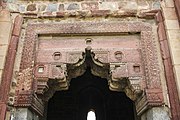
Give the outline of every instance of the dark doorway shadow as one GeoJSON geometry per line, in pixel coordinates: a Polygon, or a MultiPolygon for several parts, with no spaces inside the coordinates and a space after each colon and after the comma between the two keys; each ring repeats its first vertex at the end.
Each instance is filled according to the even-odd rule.
{"type": "Polygon", "coordinates": [[[81,76],[71,80],[70,86],[69,90],[65,91],[59,91],[55,92],[54,96],[49,100],[48,105],[47,116],[47,120],[87,120],[87,114],[92,108],[95,112],[96,116],[96,120],[133,120],[135,119],[134,108],[134,102],[129,99],[124,92],[118,92],[110,91],[108,87],[108,81],[105,79],[95,76],[91,74],[90,69],[87,69],[85,73],[81,76]]]}

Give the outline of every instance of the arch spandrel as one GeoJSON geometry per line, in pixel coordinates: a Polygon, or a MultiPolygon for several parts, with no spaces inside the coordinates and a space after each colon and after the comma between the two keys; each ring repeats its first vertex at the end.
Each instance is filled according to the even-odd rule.
{"type": "MultiPolygon", "coordinates": [[[[32,93],[42,97],[38,99],[45,97],[47,92],[48,92],[47,98],[52,95],[57,90],[64,90],[68,89],[71,78],[76,77],[82,75],[85,71],[87,67],[91,67],[93,74],[107,79],[109,83],[110,90],[117,91],[124,91],[127,95],[130,98],[136,102],[136,110],[140,113],[144,106],[158,106],[163,104],[162,91],[160,84],[159,69],[154,41],[152,33],[152,29],[150,25],[146,23],[140,22],[97,22],[93,23],[87,22],[79,22],[75,23],[71,23],[63,24],[58,23],[46,24],[37,23],[29,24],[27,28],[26,35],[21,64],[21,70],[19,74],[23,74],[24,70],[31,68],[33,68],[33,73],[31,70],[29,73],[32,77],[27,85],[34,86],[27,90],[22,88],[25,84],[26,78],[20,78],[22,82],[19,83],[16,101],[16,106],[28,106],[25,102],[19,101],[19,96],[21,96],[21,92],[30,91],[28,90],[35,91],[32,93]],[[108,38],[111,33],[119,36],[126,40],[126,42],[122,42],[122,44],[114,44],[114,49],[110,43],[111,40],[114,42],[116,37],[110,36],[111,39],[108,39],[107,43],[103,41],[101,46],[95,41],[97,40],[89,41],[89,39],[86,41],[83,40],[82,44],[73,43],[79,47],[73,48],[64,49],[54,47],[50,45],[42,46],[45,48],[52,48],[49,50],[43,51],[43,49],[38,49],[38,47],[33,47],[42,39],[38,39],[38,35],[49,34],[61,34],[59,35],[75,34],[79,36],[83,36],[85,34],[89,34],[93,36],[101,35],[100,38],[108,38]],[[125,37],[119,33],[129,33],[137,33],[132,36],[128,35],[125,37]],[[106,45],[108,47],[101,47],[106,45]],[[123,47],[117,47],[118,45],[123,47]],[[101,27],[103,24],[103,29],[101,27]],[[85,49],[90,47],[90,49],[85,49]]],[[[24,101],[29,101],[29,99],[24,99],[24,101]]],[[[73,39],[80,39],[78,38],[72,38],[73,39]]],[[[38,104],[35,101],[34,104],[38,104]]],[[[58,39],[56,42],[58,43],[58,39]]]]}

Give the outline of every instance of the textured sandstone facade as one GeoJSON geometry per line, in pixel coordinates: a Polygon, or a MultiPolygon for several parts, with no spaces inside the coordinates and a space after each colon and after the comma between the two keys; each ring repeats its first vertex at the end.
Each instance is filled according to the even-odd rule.
{"type": "MultiPolygon", "coordinates": [[[[59,60],[59,56],[67,54],[67,58],[62,58],[59,62],[63,63],[61,67],[63,73],[60,80],[61,86],[55,90],[68,89],[68,81],[66,64],[73,64],[77,63],[83,66],[84,64],[76,62],[82,59],[81,52],[86,49],[82,46],[81,50],[75,53],[71,50],[72,53],[65,52],[58,53],[54,51],[54,60],[50,61],[43,61],[51,58],[46,57],[52,55],[51,50],[43,57],[43,51],[38,52],[39,57],[36,58],[34,48],[36,43],[35,41],[47,39],[58,38],[56,35],[54,38],[52,34],[93,34],[91,33],[101,34],[110,33],[108,34],[120,33],[137,34],[141,37],[136,41],[142,41],[142,51],[143,61],[138,61],[137,56],[133,57],[140,63],[134,67],[139,69],[139,65],[145,67],[144,70],[139,73],[133,73],[132,69],[128,68],[129,73],[123,73],[126,69],[122,67],[115,67],[124,60],[124,62],[130,62],[121,58],[122,51],[118,51],[109,55],[106,51],[100,52],[94,50],[95,56],[94,60],[104,64],[111,63],[111,67],[107,69],[112,70],[112,81],[110,81],[110,89],[118,92],[121,88],[116,84],[116,80],[122,77],[131,77],[135,75],[144,79],[139,79],[138,86],[133,86],[134,80],[131,84],[138,94],[132,94],[132,89],[127,89],[126,93],[136,104],[136,109],[139,117],[143,120],[148,119],[148,120],[171,119],[176,120],[180,119],[180,115],[178,112],[180,108],[180,68],[179,64],[180,60],[180,39],[180,30],[178,17],[180,12],[173,0],[164,0],[160,1],[156,0],[109,0],[103,1],[99,0],[89,1],[88,0],[82,1],[41,1],[8,1],[6,8],[7,10],[0,11],[0,77],[1,88],[0,105],[0,119],[6,119],[8,120],[13,117],[17,119],[40,119],[36,116],[42,116],[44,107],[42,102],[33,92],[35,89],[37,95],[44,95],[45,90],[48,89],[47,82],[49,78],[56,79],[57,75],[52,75],[48,73],[51,69],[57,71],[57,68],[53,66],[55,60],[59,60]],[[140,99],[138,90],[135,89],[136,87],[140,88],[141,91],[148,95],[140,99]],[[25,107],[23,106],[30,107],[35,111],[31,111],[28,109],[16,109],[16,107],[25,107]],[[44,74],[37,73],[40,69],[45,70],[44,74]],[[51,62],[53,64],[46,64],[47,62],[51,62]],[[50,36],[43,36],[44,35],[50,34],[50,36]],[[48,70],[44,69],[44,65],[48,70]],[[7,78],[7,74],[11,74],[7,78]],[[42,36],[38,36],[40,33],[42,36]],[[152,109],[147,108],[152,107],[152,109]]],[[[107,78],[108,74],[104,74],[94,71],[95,74],[107,78]]],[[[68,76],[78,76],[81,74],[79,70],[76,73],[68,76]]],[[[47,99],[52,96],[53,91],[50,90],[50,96],[46,95],[47,99]]],[[[174,1],[178,4],[177,0],[174,1]]],[[[5,5],[3,2],[3,8],[5,5]]],[[[103,68],[105,71],[107,68],[103,68]]],[[[94,46],[89,45],[93,48],[94,46]]]]}

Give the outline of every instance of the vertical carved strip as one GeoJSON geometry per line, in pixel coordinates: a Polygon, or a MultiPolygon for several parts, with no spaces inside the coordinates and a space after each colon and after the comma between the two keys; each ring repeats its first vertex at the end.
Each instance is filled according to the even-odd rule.
{"type": "Polygon", "coordinates": [[[159,74],[159,70],[157,58],[157,52],[155,46],[155,44],[153,40],[152,31],[142,31],[141,34],[142,43],[143,55],[144,62],[145,68],[145,73],[147,84],[147,88],[150,89],[161,89],[161,83],[159,74]]]}
{"type": "Polygon", "coordinates": [[[33,58],[35,46],[35,41],[36,35],[34,27],[30,26],[28,26],[26,32],[25,42],[23,48],[21,63],[20,70],[26,69],[31,67],[33,64],[33,62],[34,58],[33,58]]]}

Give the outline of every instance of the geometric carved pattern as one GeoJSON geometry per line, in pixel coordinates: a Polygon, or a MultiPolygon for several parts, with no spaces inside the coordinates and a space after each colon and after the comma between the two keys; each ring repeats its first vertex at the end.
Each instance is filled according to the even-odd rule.
{"type": "MultiPolygon", "coordinates": [[[[61,86],[59,88],[67,89],[71,78],[68,78],[68,65],[75,65],[77,68],[84,64],[85,59],[84,55],[86,47],[78,51],[71,50],[55,51],[60,54],[58,54],[54,57],[51,56],[52,62],[47,61],[42,63],[40,58],[39,61],[35,61],[38,56],[36,46],[38,39],[38,35],[41,34],[90,34],[94,33],[102,35],[106,33],[140,33],[140,40],[141,46],[137,49],[133,51],[126,50],[122,49],[121,50],[103,49],[91,49],[91,56],[93,61],[96,65],[105,69],[108,69],[110,73],[107,72],[110,78],[106,78],[109,80],[111,90],[120,91],[125,91],[128,96],[133,100],[135,100],[137,107],[137,111],[140,112],[144,107],[151,106],[157,106],[163,103],[161,84],[159,73],[159,68],[157,59],[157,55],[156,46],[155,46],[151,24],[140,22],[94,22],[93,24],[90,22],[77,22],[73,23],[49,23],[45,24],[39,23],[31,23],[27,26],[25,42],[22,55],[20,70],[22,73],[29,70],[32,66],[35,68],[34,72],[35,76],[33,82],[31,77],[26,77],[29,78],[28,86],[32,86],[32,83],[34,83],[33,87],[28,87],[24,89],[35,91],[39,94],[43,94],[48,88],[48,83],[49,79],[57,81],[57,86],[61,86]],[[141,93],[144,92],[144,94],[141,93]]],[[[94,40],[87,43],[86,44],[90,46],[96,41],[94,40]]],[[[20,76],[21,84],[26,81],[22,75],[22,79],[20,76]]],[[[99,70],[97,73],[94,68],[93,71],[96,75],[100,75],[99,70]]],[[[26,76],[30,75],[33,76],[33,72],[29,72],[26,76]]],[[[51,55],[55,52],[50,51],[51,55]]],[[[82,70],[77,73],[82,73],[82,70]]],[[[17,103],[17,105],[21,103],[17,103]]]]}

